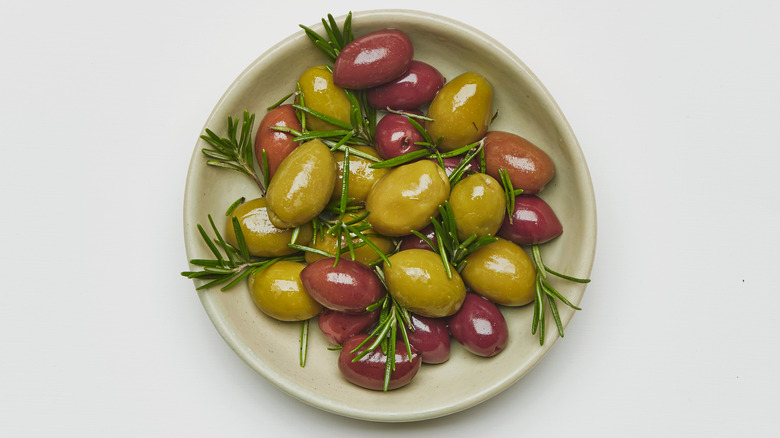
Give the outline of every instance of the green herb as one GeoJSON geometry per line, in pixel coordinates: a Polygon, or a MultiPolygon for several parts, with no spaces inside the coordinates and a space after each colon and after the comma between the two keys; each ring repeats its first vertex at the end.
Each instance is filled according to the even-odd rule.
{"type": "Polygon", "coordinates": [[[354,39],[351,27],[352,13],[349,12],[343,24],[343,30],[339,28],[332,15],[328,13],[328,20],[322,19],[322,23],[328,38],[323,37],[311,29],[303,25],[300,26],[316,47],[332,62],[334,62],[340,51],[350,42],[354,39]]]}
{"type": "Polygon", "coordinates": [[[214,148],[201,150],[209,159],[206,164],[213,166],[237,171],[246,174],[252,178],[264,194],[266,189],[254,169],[254,150],[251,139],[252,131],[255,115],[244,111],[243,120],[239,137],[237,137],[239,120],[228,116],[227,131],[227,137],[221,137],[209,129],[205,129],[206,134],[200,137],[214,148]]]}
{"type": "Polygon", "coordinates": [[[230,216],[235,209],[237,207],[245,202],[245,197],[241,197],[235,201],[234,202],[227,210],[225,213],[225,216],[230,216]]]}
{"type": "Polygon", "coordinates": [[[505,196],[507,216],[510,224],[513,223],[513,218],[515,206],[515,197],[523,193],[523,189],[514,189],[513,185],[507,171],[504,168],[499,169],[499,173],[505,196]]]}
{"type": "Polygon", "coordinates": [[[309,324],[310,320],[309,319],[302,321],[301,337],[300,344],[300,366],[305,367],[308,345],[308,338],[309,324]]]}

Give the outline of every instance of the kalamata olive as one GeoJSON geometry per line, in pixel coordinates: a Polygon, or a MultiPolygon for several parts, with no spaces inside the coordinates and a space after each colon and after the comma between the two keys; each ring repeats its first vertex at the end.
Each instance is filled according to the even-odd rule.
{"type": "Polygon", "coordinates": [[[334,267],[334,258],[324,258],[308,265],[300,274],[301,281],[305,289],[312,298],[329,309],[347,313],[359,314],[365,312],[368,306],[378,301],[384,295],[385,291],[376,274],[364,264],[347,259],[340,259],[334,267]]]}
{"type": "Polygon", "coordinates": [[[464,178],[452,187],[449,201],[455,220],[458,238],[462,241],[473,235],[480,237],[486,235],[494,235],[500,228],[505,215],[506,205],[505,195],[500,183],[490,176],[482,173],[474,173],[464,178]]]}
{"type": "MultiPolygon", "coordinates": [[[[386,168],[374,168],[370,167],[373,161],[351,154],[349,161],[348,197],[353,198],[353,203],[364,203],[369,191],[377,181],[390,170],[386,168]]],[[[333,155],[338,167],[337,177],[332,197],[332,200],[340,199],[342,191],[344,160],[345,153],[337,150],[333,155]]],[[[374,148],[366,146],[351,146],[355,149],[380,159],[378,152],[374,148]]]]}
{"type": "Polygon", "coordinates": [[[376,125],[374,140],[376,149],[383,159],[389,159],[424,148],[414,143],[424,141],[422,134],[412,125],[407,117],[399,114],[390,113],[384,116],[376,125]]]}
{"type": "Polygon", "coordinates": [[[524,195],[538,194],[553,177],[555,172],[554,163],[548,154],[524,138],[512,133],[500,131],[490,131],[485,136],[484,148],[486,167],[486,172],[495,178],[500,180],[499,169],[505,169],[515,189],[522,189],[524,195]]]}
{"type": "Polygon", "coordinates": [[[318,327],[329,342],[335,345],[343,345],[344,342],[351,337],[365,332],[371,326],[378,321],[380,313],[379,310],[357,314],[349,314],[328,309],[324,309],[319,316],[318,321],[318,327]]]}
{"type": "Polygon", "coordinates": [[[563,233],[562,225],[552,208],[542,199],[535,195],[520,195],[515,197],[515,207],[510,221],[510,216],[505,217],[498,235],[518,244],[523,245],[539,244],[547,242],[563,233]]]}
{"type": "Polygon", "coordinates": [[[437,318],[452,315],[459,309],[465,296],[466,290],[463,281],[457,271],[451,267],[452,278],[449,278],[439,255],[431,251],[419,249],[412,249],[398,252],[388,258],[390,263],[384,265],[384,273],[388,290],[398,303],[410,311],[423,316],[437,318]]]}
{"type": "Polygon", "coordinates": [[[461,273],[465,281],[473,291],[498,304],[510,306],[523,306],[533,301],[535,297],[535,291],[536,271],[529,257],[521,247],[514,243],[504,239],[500,238],[498,240],[480,248],[466,258],[466,264],[461,273]]]}
{"type": "Polygon", "coordinates": [[[407,70],[399,77],[385,84],[367,90],[366,95],[369,104],[374,108],[383,110],[387,108],[398,110],[408,110],[417,108],[432,101],[436,94],[442,87],[446,81],[445,77],[434,67],[421,61],[412,60],[407,70]]]}
{"type": "Polygon", "coordinates": [[[286,159],[282,161],[275,175],[271,180],[267,189],[266,197],[269,219],[276,227],[283,228],[294,227],[308,222],[322,211],[331,198],[336,179],[337,167],[331,150],[319,139],[306,142],[291,152],[286,159]]]}
{"type": "MultiPolygon", "coordinates": [[[[450,176],[454,170],[458,167],[464,156],[456,156],[454,157],[446,157],[442,158],[442,160],[446,174],[450,176]]],[[[465,174],[469,174],[475,172],[479,170],[479,165],[476,159],[472,159],[466,166],[465,174]]],[[[438,160],[435,158],[428,159],[438,164],[438,160]]]]}
{"type": "MultiPolygon", "coordinates": [[[[236,217],[239,221],[240,227],[250,254],[261,257],[277,257],[295,253],[297,250],[287,246],[292,241],[293,229],[280,229],[272,224],[268,215],[265,198],[258,198],[246,202],[235,208],[226,224],[225,231],[225,240],[238,249],[235,231],[233,226],[232,217],[236,217]]],[[[295,243],[302,245],[308,244],[313,235],[311,223],[307,222],[301,226],[295,243]]]]}
{"type": "Polygon", "coordinates": [[[431,103],[427,115],[434,120],[426,122],[426,128],[432,139],[436,140],[442,138],[437,148],[443,151],[450,151],[474,142],[481,139],[486,133],[493,114],[493,90],[489,82],[482,76],[472,72],[467,72],[458,76],[443,86],[431,103]]]}
{"type": "Polygon", "coordinates": [[[468,351],[481,357],[491,357],[500,353],[506,345],[508,338],[508,328],[504,316],[496,305],[484,298],[473,293],[468,293],[463,304],[458,312],[449,318],[449,329],[452,337],[468,351]]]}
{"type": "MultiPolygon", "coordinates": [[[[344,344],[340,352],[338,360],[338,367],[344,377],[353,384],[372,390],[383,390],[387,357],[379,346],[356,362],[351,361],[363,351],[363,347],[355,353],[351,353],[369,335],[357,335],[348,339],[344,344]]],[[[409,357],[405,343],[401,340],[396,342],[395,351],[395,370],[391,372],[388,390],[396,389],[406,385],[411,381],[420,369],[422,363],[420,354],[412,347],[412,357],[409,357]]]]}
{"type": "Polygon", "coordinates": [[[262,150],[266,153],[269,170],[269,178],[273,177],[281,161],[294,149],[298,146],[298,143],[293,141],[293,135],[269,128],[276,126],[286,127],[298,131],[302,130],[294,109],[290,104],[282,105],[270,110],[263,118],[260,123],[255,140],[255,154],[257,163],[262,163],[262,150]]]}
{"type": "Polygon", "coordinates": [[[374,185],[370,191],[366,201],[366,210],[371,212],[367,219],[375,231],[386,236],[404,236],[410,234],[412,230],[418,230],[430,224],[430,218],[438,215],[438,207],[448,198],[450,190],[449,181],[443,169],[427,159],[395,167],[374,185]]]}
{"type": "Polygon", "coordinates": [[[450,335],[446,318],[430,318],[419,315],[413,314],[409,314],[414,331],[408,331],[408,338],[411,346],[415,348],[421,355],[423,363],[434,364],[438,364],[446,362],[450,356],[450,335]]]}
{"type": "Polygon", "coordinates": [[[407,70],[412,60],[414,52],[412,42],[406,34],[396,29],[383,29],[362,36],[352,41],[343,48],[336,59],[333,68],[333,79],[335,84],[342,88],[361,89],[373,87],[387,83],[397,78],[407,70]]]}
{"type": "MultiPolygon", "coordinates": [[[[357,247],[354,250],[354,259],[349,251],[342,252],[341,257],[351,259],[366,265],[370,265],[378,260],[382,257],[368,245],[357,246],[362,242],[359,237],[355,237],[352,241],[357,247]]],[[[337,238],[330,234],[326,233],[323,235],[317,235],[308,246],[324,251],[335,257],[338,244],[337,238]]],[[[365,237],[384,254],[390,254],[395,247],[395,242],[391,239],[379,235],[369,228],[362,232],[365,237]]],[[[312,263],[317,260],[324,258],[322,255],[311,252],[306,252],[305,257],[307,263],[312,263]]],[[[347,220],[351,217],[360,217],[360,211],[346,216],[347,220]]],[[[348,248],[348,244],[342,240],[342,248],[348,248]]]]}
{"type": "Polygon", "coordinates": [[[403,238],[399,246],[399,251],[410,249],[420,249],[429,250],[438,249],[438,245],[435,230],[432,225],[429,225],[418,231],[423,235],[430,239],[433,244],[433,248],[425,241],[413,234],[403,238]]]}
{"type": "MultiPolygon", "coordinates": [[[[305,71],[298,80],[303,96],[303,102],[306,107],[346,123],[350,123],[351,104],[343,88],[336,86],[333,82],[333,74],[324,66],[314,66],[305,71]]],[[[339,129],[338,127],[311,115],[306,116],[306,125],[309,130],[322,131],[339,129]]]]}
{"type": "Polygon", "coordinates": [[[248,282],[251,295],[254,302],[261,311],[276,319],[284,321],[301,321],[309,319],[320,313],[323,308],[320,304],[308,295],[300,280],[300,274],[306,265],[290,261],[278,261],[260,271],[250,275],[248,282]]]}

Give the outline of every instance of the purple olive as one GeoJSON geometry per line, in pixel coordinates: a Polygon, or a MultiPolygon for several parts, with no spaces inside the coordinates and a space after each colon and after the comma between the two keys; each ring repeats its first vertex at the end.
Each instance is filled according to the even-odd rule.
{"type": "Polygon", "coordinates": [[[515,197],[515,206],[512,216],[506,216],[500,229],[498,235],[518,244],[525,245],[539,244],[549,241],[563,233],[563,227],[552,208],[544,200],[534,195],[520,195],[515,197]]]}
{"type": "Polygon", "coordinates": [[[414,52],[411,40],[405,33],[395,29],[384,29],[367,34],[354,40],[345,46],[336,59],[333,68],[333,78],[334,84],[342,88],[357,89],[364,89],[378,86],[389,82],[401,76],[408,68],[412,60],[414,52]]]}
{"type": "Polygon", "coordinates": [[[358,314],[349,314],[328,309],[324,309],[319,316],[318,323],[319,328],[329,342],[335,345],[342,345],[346,340],[355,335],[363,333],[379,319],[380,311],[376,310],[369,312],[365,312],[358,314]]]}
{"type": "Polygon", "coordinates": [[[422,149],[422,146],[415,145],[415,143],[425,141],[421,133],[410,123],[407,117],[399,114],[390,113],[384,116],[377,124],[375,131],[375,146],[382,158],[387,159],[393,158],[410,152],[422,149]]]}
{"type": "Polygon", "coordinates": [[[338,264],[334,266],[334,258],[324,258],[307,265],[300,274],[302,284],[311,297],[328,309],[355,314],[364,312],[367,307],[380,299],[385,292],[376,274],[367,266],[359,262],[344,258],[339,259],[338,264]]]}
{"type": "Polygon", "coordinates": [[[449,318],[449,327],[452,337],[468,351],[481,357],[491,357],[500,353],[506,345],[508,337],[508,328],[504,318],[497,306],[482,296],[470,292],[466,294],[466,299],[458,312],[449,318]]]}
{"type": "Polygon", "coordinates": [[[400,77],[390,82],[368,90],[366,96],[370,105],[377,109],[384,109],[389,108],[397,110],[407,110],[417,108],[432,101],[438,91],[446,81],[445,77],[434,67],[424,62],[413,60],[406,71],[400,77]]]}
{"type": "Polygon", "coordinates": [[[450,336],[446,318],[430,318],[415,314],[410,314],[410,319],[414,330],[408,332],[408,338],[411,346],[420,352],[423,363],[434,364],[438,364],[446,362],[450,356],[450,336]]]}
{"type": "MultiPolygon", "coordinates": [[[[453,157],[446,157],[441,159],[444,165],[444,170],[449,177],[455,169],[460,163],[464,156],[457,156],[453,157]]],[[[476,172],[479,170],[479,165],[475,157],[466,166],[466,170],[465,174],[476,172]]],[[[433,158],[429,159],[437,163],[438,163],[438,159],[433,158]]]]}
{"type": "MultiPolygon", "coordinates": [[[[418,249],[433,250],[427,242],[415,235],[411,234],[402,239],[399,247],[399,251],[410,249],[418,249]]],[[[436,238],[435,229],[431,224],[418,231],[423,235],[430,239],[434,245],[434,247],[438,249],[438,244],[436,238]]]]}
{"type": "MultiPolygon", "coordinates": [[[[346,341],[339,355],[338,366],[343,376],[352,383],[361,387],[374,390],[382,390],[384,386],[384,381],[386,362],[387,357],[379,346],[356,362],[351,362],[362,350],[352,354],[352,351],[369,335],[356,335],[346,341]]],[[[395,369],[391,374],[388,389],[390,390],[399,388],[409,383],[418,372],[422,363],[420,354],[412,347],[412,357],[409,357],[405,344],[402,340],[396,342],[395,353],[395,369]]]]}

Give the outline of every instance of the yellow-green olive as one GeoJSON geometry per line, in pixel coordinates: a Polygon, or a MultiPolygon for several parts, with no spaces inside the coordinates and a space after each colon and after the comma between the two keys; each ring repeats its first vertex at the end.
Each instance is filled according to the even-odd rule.
{"type": "MultiPolygon", "coordinates": [[[[237,217],[243,235],[250,254],[261,257],[275,257],[293,254],[296,250],[288,246],[292,239],[293,229],[281,229],[273,225],[269,219],[267,209],[266,198],[259,198],[245,202],[235,208],[226,224],[225,231],[225,241],[238,248],[232,217],[237,217]]],[[[313,233],[311,223],[304,223],[300,228],[296,243],[306,245],[311,239],[313,233]]]]}
{"type": "Polygon", "coordinates": [[[474,234],[478,237],[486,235],[494,235],[501,228],[506,211],[506,202],[503,188],[493,177],[482,173],[475,173],[464,178],[452,187],[449,200],[455,219],[458,237],[462,241],[474,234]]]}
{"type": "Polygon", "coordinates": [[[426,123],[426,129],[434,140],[442,138],[438,148],[443,151],[449,151],[474,142],[481,139],[486,133],[493,114],[493,92],[492,87],[486,79],[480,75],[472,72],[468,72],[460,75],[445,84],[432,101],[427,115],[434,120],[426,123]]]}
{"type": "Polygon", "coordinates": [[[367,220],[376,232],[386,236],[402,236],[410,234],[412,230],[420,230],[430,223],[430,218],[438,215],[438,207],[448,198],[450,190],[449,180],[444,170],[432,161],[422,160],[394,168],[374,185],[369,192],[366,202],[366,210],[371,211],[367,220]]]}
{"type": "Polygon", "coordinates": [[[276,319],[284,321],[301,321],[309,319],[319,314],[323,308],[320,304],[308,295],[300,279],[300,274],[306,265],[289,261],[279,261],[254,274],[249,276],[249,287],[252,298],[257,307],[266,314],[276,319]]]}
{"type": "Polygon", "coordinates": [[[464,280],[473,291],[496,303],[509,306],[523,306],[533,301],[535,296],[535,269],[529,257],[521,247],[507,240],[499,238],[499,240],[483,247],[468,256],[466,264],[461,273],[464,280]]]}
{"type": "MultiPolygon", "coordinates": [[[[338,240],[330,234],[324,232],[324,235],[317,235],[309,245],[314,248],[325,252],[335,257],[338,240]]],[[[384,254],[388,254],[392,252],[395,247],[395,242],[391,239],[377,235],[373,229],[369,228],[361,233],[384,254]]],[[[369,245],[363,245],[354,248],[354,260],[364,264],[369,265],[377,261],[381,258],[369,245]]],[[[305,259],[307,263],[311,263],[325,257],[322,255],[311,252],[306,252],[305,259]]],[[[345,221],[349,221],[351,217],[358,218],[363,212],[357,211],[345,217],[345,221]]],[[[350,252],[342,252],[341,257],[348,258],[352,258],[350,252]]],[[[355,237],[352,242],[357,245],[362,242],[360,238],[355,237]]],[[[342,240],[342,248],[348,248],[346,242],[342,240]]]]}
{"type": "Polygon", "coordinates": [[[439,255],[431,251],[419,249],[410,249],[397,252],[388,258],[390,263],[385,265],[383,270],[389,293],[397,300],[399,304],[414,313],[429,317],[443,317],[453,315],[460,307],[465,299],[466,291],[464,283],[457,271],[451,267],[452,278],[449,278],[439,255]]]}
{"type": "MultiPolygon", "coordinates": [[[[353,203],[363,203],[366,199],[370,190],[376,182],[383,176],[389,172],[389,169],[383,168],[374,169],[369,166],[374,162],[350,153],[349,166],[348,191],[348,197],[353,198],[353,203]]],[[[332,200],[340,199],[343,185],[343,178],[344,162],[345,152],[338,151],[333,154],[338,167],[337,178],[332,197],[332,200]]],[[[380,156],[373,147],[363,146],[352,146],[352,148],[381,160],[380,156]]]]}
{"type": "MultiPolygon", "coordinates": [[[[351,104],[343,88],[336,86],[333,82],[333,74],[324,66],[315,66],[306,70],[298,79],[303,97],[303,102],[306,107],[346,123],[350,123],[351,104]]],[[[306,115],[306,122],[308,129],[319,131],[341,129],[336,126],[311,115],[306,115]]]]}
{"type": "Polygon", "coordinates": [[[268,213],[270,221],[278,228],[288,228],[297,226],[308,222],[322,211],[329,201],[336,181],[336,163],[330,150],[322,141],[317,139],[305,143],[296,148],[283,160],[269,184],[266,195],[268,213]]]}

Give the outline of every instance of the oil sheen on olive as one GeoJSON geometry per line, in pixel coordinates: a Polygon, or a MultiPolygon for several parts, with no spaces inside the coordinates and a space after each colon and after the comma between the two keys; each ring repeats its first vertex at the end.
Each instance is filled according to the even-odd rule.
{"type": "Polygon", "coordinates": [[[554,163],[547,153],[526,139],[515,134],[501,131],[490,131],[485,136],[484,148],[486,168],[487,173],[500,180],[499,169],[505,169],[515,189],[522,189],[524,195],[538,194],[554,177],[555,170],[554,163]]]}
{"type": "MultiPolygon", "coordinates": [[[[350,123],[350,115],[351,105],[343,88],[336,86],[333,82],[333,74],[324,66],[315,66],[306,70],[298,79],[304,99],[303,101],[306,107],[346,123],[350,123]]],[[[307,129],[316,131],[341,129],[336,126],[311,115],[307,115],[306,119],[307,129]]]]}
{"type": "MultiPolygon", "coordinates": [[[[379,347],[370,352],[358,361],[353,362],[354,358],[363,351],[363,347],[355,353],[351,352],[356,348],[366,339],[367,335],[355,335],[348,339],[339,353],[338,366],[341,373],[350,382],[361,387],[378,391],[383,389],[387,357],[379,347]]],[[[408,352],[403,340],[397,340],[395,347],[395,369],[391,373],[388,388],[390,390],[397,389],[406,385],[415,377],[421,366],[422,362],[420,354],[412,347],[412,357],[408,357],[408,352]]]]}
{"type": "Polygon", "coordinates": [[[451,268],[452,278],[448,278],[440,256],[434,252],[421,249],[412,249],[397,252],[388,258],[390,264],[384,264],[384,272],[388,290],[400,305],[419,315],[435,318],[445,317],[454,314],[460,307],[465,297],[466,289],[463,281],[455,269],[451,268]]]}
{"type": "Polygon", "coordinates": [[[274,225],[280,228],[288,228],[297,226],[308,222],[322,211],[331,198],[336,179],[336,164],[330,149],[320,140],[312,140],[299,146],[281,163],[274,177],[270,181],[266,195],[269,218],[274,225]]]}
{"type": "Polygon", "coordinates": [[[382,118],[376,125],[374,140],[376,149],[383,159],[390,159],[413,151],[422,149],[422,146],[415,144],[424,141],[424,137],[412,124],[407,117],[399,114],[389,113],[382,118]]]}
{"type": "Polygon", "coordinates": [[[536,271],[530,258],[520,246],[505,239],[499,238],[498,240],[479,249],[468,256],[466,264],[461,273],[465,282],[470,286],[471,290],[498,304],[510,306],[523,306],[533,301],[535,296],[535,279],[536,271]]]}
{"type": "Polygon", "coordinates": [[[431,102],[446,81],[444,76],[434,67],[421,61],[412,60],[407,70],[399,77],[388,83],[367,90],[366,95],[369,104],[376,109],[383,110],[390,108],[396,110],[412,110],[431,102]]]}
{"type": "Polygon", "coordinates": [[[473,235],[480,237],[486,235],[494,235],[501,227],[505,214],[506,202],[503,189],[500,183],[490,176],[482,173],[475,173],[464,178],[452,187],[449,202],[454,215],[458,237],[462,241],[473,235]]]}
{"type": "Polygon", "coordinates": [[[506,216],[498,235],[521,245],[528,245],[545,243],[562,234],[563,230],[562,224],[553,210],[543,199],[535,195],[520,195],[515,197],[515,208],[510,220],[510,216],[506,216]]]}
{"type": "Polygon", "coordinates": [[[372,269],[358,262],[347,259],[340,259],[336,264],[334,258],[324,258],[308,265],[300,274],[302,284],[309,295],[326,308],[342,312],[357,314],[365,312],[367,307],[376,302],[385,295],[385,291],[377,276],[372,269]]]}
{"type": "Polygon", "coordinates": [[[436,140],[442,138],[438,148],[443,151],[449,151],[480,140],[486,133],[493,114],[493,92],[492,87],[486,79],[480,75],[472,72],[467,72],[458,76],[443,86],[431,103],[427,115],[434,120],[426,123],[426,128],[432,139],[436,140]]]}
{"type": "MultiPolygon", "coordinates": [[[[362,204],[366,199],[370,190],[379,179],[390,171],[386,168],[381,168],[375,169],[370,167],[373,162],[361,157],[351,154],[349,162],[348,197],[353,198],[352,203],[362,204]]],[[[342,191],[343,185],[344,152],[336,151],[333,155],[338,167],[336,181],[331,199],[333,200],[340,199],[342,191]]],[[[362,152],[380,159],[378,152],[374,148],[366,146],[353,146],[351,147],[362,152]]]]}
{"type": "Polygon", "coordinates": [[[457,313],[448,319],[450,333],[454,339],[468,351],[476,355],[484,357],[492,357],[500,353],[505,347],[508,340],[508,329],[506,321],[503,315],[496,305],[485,298],[473,293],[468,293],[462,306],[457,313]]]}
{"type": "MultiPolygon", "coordinates": [[[[268,215],[265,198],[259,198],[245,202],[235,208],[226,223],[225,230],[225,241],[238,248],[232,217],[236,217],[239,221],[240,226],[250,254],[261,257],[275,257],[293,254],[296,250],[287,245],[292,241],[293,229],[280,229],[272,224],[268,215]]],[[[313,236],[313,232],[311,224],[307,222],[301,226],[297,237],[296,244],[307,245],[313,236]]]]}
{"type": "Polygon", "coordinates": [[[396,29],[381,29],[362,36],[349,43],[342,49],[334,63],[333,70],[333,77],[334,83],[343,88],[356,89],[364,89],[384,84],[397,78],[407,70],[412,60],[414,52],[412,42],[406,34],[396,29]]]}
{"type": "Polygon", "coordinates": [[[326,308],[320,314],[318,318],[318,327],[323,334],[330,343],[336,345],[343,345],[344,342],[351,337],[366,332],[371,326],[379,320],[380,313],[379,309],[358,314],[352,314],[331,310],[326,308]]]}
{"type": "Polygon", "coordinates": [[[254,302],[261,311],[276,319],[284,321],[301,321],[309,319],[320,313],[324,309],[321,305],[307,294],[300,280],[300,274],[306,265],[289,261],[279,261],[252,275],[248,279],[250,293],[254,302]]]}
{"type": "Polygon", "coordinates": [[[376,183],[370,191],[366,201],[366,210],[371,211],[367,219],[375,231],[386,236],[404,236],[410,234],[412,230],[419,230],[430,224],[430,217],[438,215],[438,207],[449,197],[450,189],[449,180],[444,170],[439,166],[427,160],[422,160],[396,167],[376,183]]]}
{"type": "Polygon", "coordinates": [[[262,163],[262,151],[265,151],[266,156],[269,169],[269,177],[273,177],[281,161],[294,149],[299,145],[292,140],[294,135],[269,128],[277,126],[286,127],[298,131],[302,130],[294,109],[290,104],[282,105],[270,110],[262,119],[255,138],[255,154],[257,164],[262,163]]]}
{"type": "Polygon", "coordinates": [[[410,318],[411,325],[414,330],[409,331],[407,335],[411,346],[421,353],[423,363],[434,364],[438,364],[446,362],[449,358],[451,349],[450,335],[447,323],[447,318],[431,318],[411,313],[410,318]]]}

